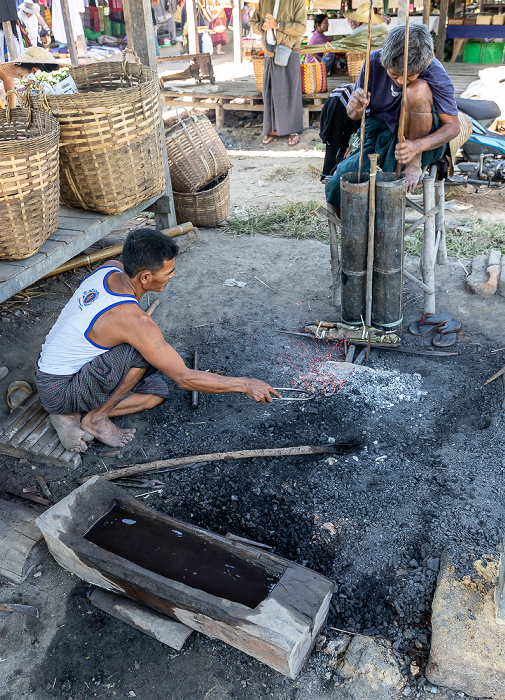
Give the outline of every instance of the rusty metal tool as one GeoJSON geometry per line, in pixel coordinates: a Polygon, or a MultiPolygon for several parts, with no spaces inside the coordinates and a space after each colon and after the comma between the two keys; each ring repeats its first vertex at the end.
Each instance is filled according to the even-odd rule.
{"type": "Polygon", "coordinates": [[[276,391],[302,395],[300,396],[290,396],[272,397],[272,400],[293,401],[305,401],[313,399],[316,396],[313,393],[303,389],[282,387],[273,387],[276,391]]]}
{"type": "Polygon", "coordinates": [[[0,612],[10,612],[23,614],[39,618],[39,612],[37,608],[32,606],[19,604],[10,604],[0,603],[0,612]]]}
{"type": "Polygon", "coordinates": [[[168,485],[164,482],[159,480],[151,479],[146,479],[139,477],[132,477],[130,478],[121,480],[116,482],[118,485],[126,487],[145,488],[164,488],[168,485]]]}
{"type": "MultiPolygon", "coordinates": [[[[191,391],[191,408],[194,409],[198,408],[199,402],[199,393],[196,391],[191,391]]],[[[195,348],[194,354],[193,367],[194,370],[198,370],[198,352],[195,348]]]]}

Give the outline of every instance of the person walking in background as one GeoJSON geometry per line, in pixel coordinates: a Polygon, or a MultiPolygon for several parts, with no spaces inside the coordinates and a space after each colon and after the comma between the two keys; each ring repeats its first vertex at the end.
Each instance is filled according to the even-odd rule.
{"type": "MultiPolygon", "coordinates": [[[[322,45],[331,41],[331,38],[324,33],[328,30],[329,23],[327,14],[317,14],[314,19],[314,31],[309,40],[308,45],[322,45]]],[[[313,55],[307,55],[305,59],[305,63],[310,63],[315,60],[314,56],[315,56],[324,62],[326,67],[327,73],[329,74],[335,62],[335,54],[330,52],[331,53],[321,53],[313,55]]]]}
{"type": "Polygon", "coordinates": [[[300,140],[299,135],[303,130],[303,110],[300,71],[300,58],[299,54],[301,38],[306,28],[306,11],[305,0],[260,0],[251,20],[250,25],[254,33],[261,35],[263,48],[266,53],[263,80],[264,119],[263,124],[263,143],[268,144],[276,137],[288,136],[288,146],[295,146],[300,140]]]}
{"type": "Polygon", "coordinates": [[[209,29],[211,30],[212,42],[216,50],[216,54],[220,55],[225,53],[221,48],[227,44],[226,28],[227,26],[227,18],[224,7],[220,2],[217,5],[209,6],[209,11],[211,18],[209,29]]]}
{"type": "Polygon", "coordinates": [[[25,0],[19,5],[18,12],[19,21],[25,26],[31,46],[42,46],[39,36],[39,29],[40,27],[49,32],[50,30],[45,20],[41,14],[39,5],[31,0],[25,0]]]}

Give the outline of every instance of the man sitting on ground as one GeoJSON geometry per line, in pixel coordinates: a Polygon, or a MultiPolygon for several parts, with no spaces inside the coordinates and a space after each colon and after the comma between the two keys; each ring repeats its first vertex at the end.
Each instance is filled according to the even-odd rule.
{"type": "Polygon", "coordinates": [[[147,291],[161,292],[174,276],[175,259],[178,249],[175,242],[158,231],[144,228],[133,231],[128,235],[123,248],[122,262],[110,261],[85,278],[63,310],[45,340],[37,365],[35,379],[41,403],[47,411],[64,447],[74,452],[84,452],[87,448],[86,441],[95,438],[110,446],[121,447],[134,438],[135,429],[120,429],[109,418],[134,413],[157,406],[170,395],[170,388],[156,370],[160,370],[181,388],[204,393],[241,392],[254,401],[264,403],[279,395],[271,386],[260,380],[242,377],[227,377],[187,368],[179,354],[166,342],[159,327],[140,307],[139,300],[147,291]]]}
{"type": "MultiPolygon", "coordinates": [[[[405,125],[405,141],[398,143],[398,127],[402,98],[405,38],[405,25],[400,25],[392,29],[387,37],[383,48],[372,52],[370,58],[369,93],[364,94],[364,66],[347,105],[347,116],[352,120],[360,120],[366,108],[365,136],[363,158],[363,171],[368,172],[370,167],[368,154],[379,153],[378,165],[383,171],[395,172],[397,162],[402,164],[408,193],[416,187],[424,168],[442,158],[447,143],[459,134],[458,111],[454,96],[454,87],[442,65],[434,56],[433,43],[429,30],[421,23],[410,26],[407,73],[407,91],[405,125]]],[[[358,172],[359,150],[339,164],[335,173],[326,184],[326,200],[340,211],[340,178],[347,172],[358,172]]]]}

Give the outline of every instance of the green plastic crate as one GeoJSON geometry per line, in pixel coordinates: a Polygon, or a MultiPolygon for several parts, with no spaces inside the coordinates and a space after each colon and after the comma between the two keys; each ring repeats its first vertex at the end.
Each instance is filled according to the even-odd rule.
{"type": "Polygon", "coordinates": [[[468,63],[497,64],[502,64],[505,44],[501,43],[465,42],[463,49],[463,62],[468,63]]]}

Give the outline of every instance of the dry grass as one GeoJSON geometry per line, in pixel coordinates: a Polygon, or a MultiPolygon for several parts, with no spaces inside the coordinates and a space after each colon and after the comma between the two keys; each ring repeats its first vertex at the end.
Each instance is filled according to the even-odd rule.
{"type": "Polygon", "coordinates": [[[285,165],[277,165],[271,170],[262,177],[263,181],[267,182],[275,180],[280,181],[284,181],[288,180],[296,174],[296,170],[293,166],[285,165]]]}
{"type": "Polygon", "coordinates": [[[304,202],[292,202],[280,207],[271,206],[261,212],[247,211],[247,218],[230,218],[225,230],[236,235],[254,235],[259,234],[301,239],[305,238],[328,242],[329,238],[327,221],[318,212],[318,208],[322,205],[317,201],[312,200],[304,202]]]}

